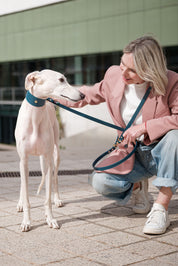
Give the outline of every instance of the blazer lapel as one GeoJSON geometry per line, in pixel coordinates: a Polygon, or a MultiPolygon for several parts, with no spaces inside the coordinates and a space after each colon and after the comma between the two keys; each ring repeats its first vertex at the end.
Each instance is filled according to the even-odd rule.
{"type": "Polygon", "coordinates": [[[120,111],[120,105],[124,94],[125,86],[126,86],[124,82],[121,80],[120,80],[117,85],[116,85],[119,91],[118,95],[115,97],[116,101],[116,103],[117,107],[116,107],[118,111],[117,114],[118,114],[117,117],[118,122],[121,127],[125,128],[126,126],[122,118],[120,111]]]}
{"type": "Polygon", "coordinates": [[[143,121],[146,121],[150,119],[154,118],[157,105],[158,101],[157,97],[155,95],[154,97],[150,95],[147,99],[143,106],[142,113],[143,121]]]}

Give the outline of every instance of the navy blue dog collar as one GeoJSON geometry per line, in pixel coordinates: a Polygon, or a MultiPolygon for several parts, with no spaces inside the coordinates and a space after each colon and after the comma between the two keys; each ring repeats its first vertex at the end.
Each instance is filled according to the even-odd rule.
{"type": "Polygon", "coordinates": [[[34,96],[28,91],[27,91],[26,95],[26,99],[28,102],[29,103],[33,106],[37,107],[41,107],[45,105],[45,102],[46,100],[39,98],[38,98],[34,96]]]}

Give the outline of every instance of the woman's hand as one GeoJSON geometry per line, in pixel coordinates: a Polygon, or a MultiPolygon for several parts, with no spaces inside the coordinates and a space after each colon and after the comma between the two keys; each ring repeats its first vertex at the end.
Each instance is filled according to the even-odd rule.
{"type": "Polygon", "coordinates": [[[132,126],[124,132],[123,136],[127,143],[134,143],[134,144],[136,143],[136,139],[139,138],[139,137],[147,132],[146,125],[146,123],[141,123],[143,124],[132,126]]]}

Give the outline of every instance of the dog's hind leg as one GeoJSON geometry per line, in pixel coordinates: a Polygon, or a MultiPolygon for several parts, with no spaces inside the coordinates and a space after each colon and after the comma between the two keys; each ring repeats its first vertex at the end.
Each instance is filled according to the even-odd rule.
{"type": "Polygon", "coordinates": [[[64,206],[63,205],[63,203],[61,199],[60,199],[58,187],[58,170],[60,162],[59,148],[58,145],[54,145],[54,152],[53,157],[54,161],[54,165],[53,182],[53,186],[54,196],[54,200],[55,206],[60,207],[64,206]]]}
{"type": "Polygon", "coordinates": [[[55,206],[60,207],[64,206],[61,200],[59,195],[58,182],[58,171],[60,162],[59,145],[59,125],[57,119],[56,119],[54,123],[53,129],[54,135],[54,146],[53,157],[54,165],[53,182],[54,200],[55,206]]]}
{"type": "Polygon", "coordinates": [[[46,221],[49,226],[49,227],[57,229],[59,228],[59,226],[56,220],[57,219],[54,219],[52,212],[51,195],[52,179],[53,165],[53,161],[51,157],[50,159],[50,155],[48,158],[44,156],[41,156],[41,163],[43,160],[42,166],[43,164],[43,169],[42,169],[44,176],[45,174],[46,184],[46,196],[45,207],[45,211],[46,221]]]}
{"type": "Polygon", "coordinates": [[[40,163],[42,175],[41,182],[38,188],[37,195],[39,194],[43,186],[44,185],[46,172],[44,160],[43,156],[41,154],[40,159],[40,163]]]}
{"type": "Polygon", "coordinates": [[[28,191],[28,173],[29,175],[28,166],[28,158],[26,157],[20,159],[20,165],[21,183],[20,200],[20,204],[23,203],[23,220],[21,226],[22,233],[23,232],[29,231],[31,226],[30,221],[30,207],[28,191]]]}

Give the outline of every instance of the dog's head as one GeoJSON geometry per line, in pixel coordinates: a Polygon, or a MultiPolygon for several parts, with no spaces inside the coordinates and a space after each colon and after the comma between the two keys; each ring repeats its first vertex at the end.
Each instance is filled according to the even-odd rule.
{"type": "Polygon", "coordinates": [[[85,96],[76,88],[70,85],[67,81],[64,75],[61,74],[61,73],[50,70],[42,70],[41,72],[37,71],[30,73],[26,76],[25,83],[25,89],[30,91],[33,95],[39,98],[44,99],[51,98],[56,99],[65,98],[69,100],[74,102],[82,100],[85,96]]]}

